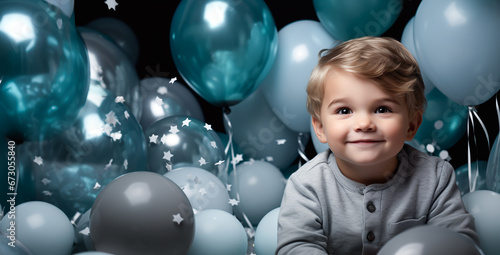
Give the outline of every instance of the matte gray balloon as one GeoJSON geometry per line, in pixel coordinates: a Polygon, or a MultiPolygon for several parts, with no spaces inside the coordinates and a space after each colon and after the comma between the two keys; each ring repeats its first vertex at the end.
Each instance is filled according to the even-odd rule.
{"type": "Polygon", "coordinates": [[[169,79],[161,77],[150,77],[141,80],[140,83],[141,89],[142,107],[143,111],[141,116],[140,123],[144,130],[145,130],[154,122],[167,117],[178,115],[190,116],[204,122],[204,116],[200,105],[193,93],[182,83],[174,80],[169,79]]]}
{"type": "Polygon", "coordinates": [[[106,186],[100,193],[91,209],[90,222],[90,234],[94,243],[96,250],[106,252],[123,255],[140,255],[186,254],[194,237],[194,215],[189,200],[181,189],[172,181],[159,174],[150,172],[133,172],[117,178],[106,186]]]}

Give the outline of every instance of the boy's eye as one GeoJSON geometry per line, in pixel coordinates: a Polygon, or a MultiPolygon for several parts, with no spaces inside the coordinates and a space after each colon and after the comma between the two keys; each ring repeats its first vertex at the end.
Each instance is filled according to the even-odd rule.
{"type": "Polygon", "coordinates": [[[378,107],[376,111],[376,113],[389,113],[391,112],[390,108],[383,106],[379,107],[378,107]]]}
{"type": "Polygon", "coordinates": [[[337,110],[336,113],[339,114],[343,115],[352,113],[352,111],[348,108],[341,108],[337,110]]]}

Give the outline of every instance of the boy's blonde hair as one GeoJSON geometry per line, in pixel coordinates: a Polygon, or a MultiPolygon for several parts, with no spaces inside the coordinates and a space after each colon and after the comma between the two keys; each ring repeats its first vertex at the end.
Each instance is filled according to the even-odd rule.
{"type": "Polygon", "coordinates": [[[319,59],[318,63],[312,72],[307,87],[307,111],[315,118],[320,120],[320,111],[325,89],[324,88],[326,78],[333,71],[340,69],[370,80],[392,95],[397,96],[404,96],[410,117],[417,112],[423,113],[425,109],[426,101],[424,93],[424,85],[418,65],[418,64],[411,54],[401,43],[394,39],[386,37],[363,37],[344,42],[331,49],[323,49],[318,55],[319,59]]]}

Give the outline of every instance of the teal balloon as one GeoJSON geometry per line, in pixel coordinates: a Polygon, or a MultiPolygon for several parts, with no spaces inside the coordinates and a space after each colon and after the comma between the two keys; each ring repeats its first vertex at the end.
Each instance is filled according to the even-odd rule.
{"type": "Polygon", "coordinates": [[[380,36],[391,27],[399,16],[402,9],[403,0],[374,0],[370,1],[358,0],[314,0],[313,2],[315,11],[320,22],[330,34],[336,38],[344,41],[365,36],[380,36]]]}
{"type": "Polygon", "coordinates": [[[278,237],[278,218],[280,209],[279,207],[272,210],[265,215],[261,220],[256,228],[254,246],[255,244],[255,253],[261,255],[274,255],[277,247],[278,237]]]}
{"type": "MultiPolygon", "coordinates": [[[[481,160],[477,161],[471,163],[471,168],[472,176],[475,176],[476,171],[478,174],[475,186],[475,190],[487,190],[486,179],[486,171],[488,162],[481,160]],[[476,170],[479,170],[478,173],[476,170]]],[[[465,164],[455,169],[456,177],[456,183],[460,191],[462,196],[470,192],[468,164],[465,164]]]]}
{"type": "Polygon", "coordinates": [[[497,135],[497,136],[492,147],[491,148],[490,153],[488,159],[486,174],[486,181],[487,189],[500,193],[500,148],[499,135],[497,135]]]}
{"type": "Polygon", "coordinates": [[[74,123],[79,111],[84,105],[90,79],[89,63],[86,47],[76,29],[67,16],[54,7],[42,0],[5,0],[0,2],[0,57],[0,119],[4,126],[3,133],[9,138],[20,142],[26,140],[44,140],[65,130],[74,123]]]}
{"type": "Polygon", "coordinates": [[[45,1],[54,6],[58,8],[69,18],[71,18],[73,14],[74,10],[74,0],[45,0],[45,1]]]}
{"type": "Polygon", "coordinates": [[[466,132],[466,129],[468,117],[468,111],[467,107],[456,103],[447,97],[439,90],[436,88],[426,95],[427,103],[427,107],[423,115],[423,121],[414,139],[418,141],[419,144],[432,144],[439,147],[439,149],[444,150],[448,149],[455,145],[466,132]]]}
{"type": "Polygon", "coordinates": [[[464,205],[469,213],[474,217],[475,226],[479,239],[480,247],[484,253],[488,255],[493,254],[500,254],[500,242],[498,242],[498,238],[500,235],[500,194],[489,190],[479,190],[465,194],[462,198],[464,205]]]}
{"type": "Polygon", "coordinates": [[[203,98],[210,103],[217,106],[228,106],[237,104],[253,92],[261,83],[273,64],[277,49],[277,30],[271,13],[264,1],[260,0],[234,1],[235,0],[205,1],[182,0],[178,6],[172,20],[170,30],[170,47],[175,64],[179,72],[190,87],[203,98]]]}
{"type": "MultiPolygon", "coordinates": [[[[73,246],[74,238],[74,232],[72,224],[66,215],[57,207],[48,203],[39,201],[31,201],[17,205],[15,211],[15,225],[13,225],[15,229],[14,233],[16,240],[18,240],[30,251],[32,255],[44,255],[48,254],[57,255],[66,255],[70,254],[73,246]]],[[[12,218],[4,217],[0,223],[0,227],[2,231],[7,230],[11,227],[12,218]]]]}
{"type": "Polygon", "coordinates": [[[500,2],[495,0],[482,0],[478,1],[460,0],[443,0],[441,1],[422,1],[415,15],[414,28],[414,36],[415,46],[422,72],[426,74],[436,87],[456,103],[468,106],[481,104],[494,96],[500,87],[500,52],[497,47],[500,43],[500,31],[497,26],[500,22],[500,2]]]}
{"type": "Polygon", "coordinates": [[[232,132],[234,141],[243,153],[246,159],[252,158],[258,160],[263,159],[272,158],[272,162],[276,167],[281,168],[288,166],[298,157],[298,133],[290,129],[276,116],[267,102],[260,88],[259,88],[240,103],[232,107],[228,116],[233,128],[229,128],[226,124],[226,133],[232,132]]]}
{"type": "Polygon", "coordinates": [[[37,142],[25,143],[19,146],[19,162],[18,167],[21,174],[30,176],[34,181],[36,199],[48,202],[57,206],[71,218],[77,213],[83,213],[91,207],[102,188],[119,176],[130,172],[147,170],[146,151],[146,142],[144,134],[138,122],[124,104],[115,102],[115,96],[110,92],[97,85],[91,85],[88,96],[87,102],[79,114],[75,124],[53,139],[43,142],[37,142]]]}
{"type": "Polygon", "coordinates": [[[248,244],[246,231],[241,223],[237,220],[235,216],[225,211],[214,209],[210,209],[201,212],[195,215],[195,232],[193,241],[187,255],[246,255],[248,244]]]}

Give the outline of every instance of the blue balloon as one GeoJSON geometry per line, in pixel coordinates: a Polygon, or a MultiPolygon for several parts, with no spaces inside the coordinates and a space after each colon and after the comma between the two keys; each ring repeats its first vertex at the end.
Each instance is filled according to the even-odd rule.
{"type": "Polygon", "coordinates": [[[214,209],[208,209],[210,210],[205,210],[195,215],[195,232],[193,241],[187,255],[246,255],[248,244],[246,231],[241,223],[231,214],[225,211],[214,209]]]}
{"type": "Polygon", "coordinates": [[[488,159],[487,167],[486,172],[486,181],[487,189],[500,193],[500,147],[499,136],[498,134],[491,149],[488,159]]]}
{"type": "Polygon", "coordinates": [[[17,255],[32,255],[32,254],[20,241],[15,239],[15,235],[10,235],[2,230],[1,232],[0,230],[0,254],[17,255]]]}
{"type": "Polygon", "coordinates": [[[30,176],[34,180],[36,199],[48,202],[55,205],[65,212],[71,219],[75,213],[83,213],[90,208],[102,188],[117,177],[129,172],[147,170],[146,151],[146,142],[144,134],[138,122],[129,112],[128,108],[121,103],[115,102],[115,96],[110,92],[97,85],[91,85],[87,102],[80,112],[76,123],[58,136],[51,140],[40,143],[33,142],[20,145],[18,156],[19,162],[18,167],[21,174],[30,176]]]}
{"type": "Polygon", "coordinates": [[[254,246],[255,244],[255,250],[256,254],[263,255],[274,255],[277,247],[278,237],[278,220],[279,212],[280,208],[279,207],[272,210],[265,215],[261,220],[256,228],[254,246]]]}
{"type": "Polygon", "coordinates": [[[171,22],[170,39],[170,46],[175,65],[184,79],[192,89],[208,102],[217,106],[228,106],[236,104],[252,93],[261,83],[273,64],[277,49],[277,30],[271,12],[263,0],[236,1],[232,0],[208,1],[200,1],[182,0],[178,6],[171,22]]]}
{"type": "Polygon", "coordinates": [[[84,105],[90,79],[89,62],[85,45],[74,26],[66,16],[44,1],[40,0],[5,0],[0,2],[0,55],[2,59],[0,63],[0,119],[4,126],[3,134],[11,139],[19,141],[30,140],[45,140],[56,134],[61,133],[74,123],[79,111],[84,105]]]}
{"type": "MultiPolygon", "coordinates": [[[[471,163],[471,167],[473,179],[476,172],[476,168],[478,168],[478,174],[476,182],[475,190],[487,190],[486,179],[486,171],[488,162],[482,160],[476,161],[471,163]]],[[[455,169],[456,177],[456,183],[460,191],[462,196],[470,192],[468,164],[465,164],[455,169]]]]}
{"type": "Polygon", "coordinates": [[[366,36],[380,36],[394,24],[402,9],[403,0],[374,0],[370,1],[358,0],[314,0],[313,3],[317,16],[321,23],[332,36],[341,40],[345,41],[356,38],[366,36]]]}
{"type": "Polygon", "coordinates": [[[495,0],[470,1],[466,0],[443,0],[439,1],[421,1],[415,16],[414,27],[414,41],[421,69],[438,89],[455,102],[462,105],[479,105],[491,98],[500,89],[500,52],[497,47],[500,43],[500,31],[497,26],[500,22],[500,2],[495,0]]]}

